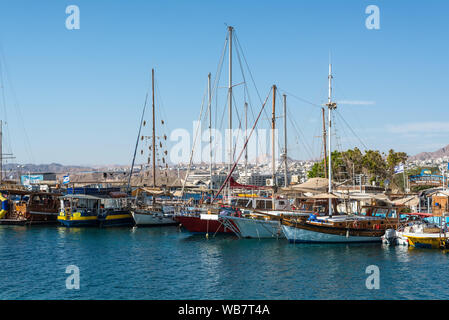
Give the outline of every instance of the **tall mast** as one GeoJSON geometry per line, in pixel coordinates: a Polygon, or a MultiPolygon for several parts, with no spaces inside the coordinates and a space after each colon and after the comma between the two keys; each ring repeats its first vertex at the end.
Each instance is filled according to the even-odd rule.
{"type": "Polygon", "coordinates": [[[276,182],[276,178],[275,157],[275,110],[276,90],[276,85],[273,85],[273,94],[272,115],[272,178],[273,184],[272,205],[272,209],[274,210],[275,208],[274,197],[276,182]]]}
{"type": "Polygon", "coordinates": [[[152,117],[153,121],[152,136],[152,150],[153,170],[153,187],[157,186],[156,185],[156,165],[155,161],[156,157],[155,158],[156,153],[155,148],[156,143],[155,142],[155,104],[154,85],[154,69],[152,69],[152,117]]]}
{"type": "MultiPolygon", "coordinates": [[[[233,31],[233,27],[229,25],[228,29],[229,35],[229,51],[228,74],[228,92],[229,114],[229,126],[228,131],[229,129],[229,155],[228,172],[231,172],[233,161],[233,147],[232,124],[232,47],[233,41],[232,37],[233,31]]],[[[228,185],[228,196],[231,197],[231,192],[230,183],[228,185]]]]}
{"type": "Polygon", "coordinates": [[[228,29],[229,35],[229,51],[228,82],[228,95],[229,117],[229,163],[228,167],[230,171],[233,161],[233,148],[232,125],[232,45],[233,41],[232,39],[233,27],[229,25],[228,29]]]}
{"type": "Polygon", "coordinates": [[[211,190],[212,188],[212,140],[212,126],[211,107],[211,73],[209,73],[208,76],[208,102],[209,122],[209,147],[210,155],[209,153],[210,161],[210,166],[209,170],[210,178],[210,182],[209,186],[211,190]]]}
{"type": "Polygon", "coordinates": [[[288,169],[287,164],[288,166],[287,149],[287,109],[286,94],[283,95],[284,105],[284,186],[287,187],[288,185],[288,169]]]}
{"type": "Polygon", "coordinates": [[[2,120],[0,120],[0,183],[4,182],[3,181],[3,158],[2,141],[2,120]]]}
{"type": "MultiPolygon", "coordinates": [[[[247,119],[248,103],[245,102],[244,106],[245,112],[245,131],[244,138],[246,142],[247,136],[247,129],[248,131],[247,124],[247,119]]],[[[244,163],[245,169],[245,175],[246,179],[248,179],[247,175],[248,175],[247,169],[248,161],[248,151],[246,147],[245,150],[245,159],[244,163]]]]}
{"type": "Polygon", "coordinates": [[[325,110],[326,109],[322,108],[322,114],[323,132],[323,141],[324,159],[324,170],[325,178],[328,178],[327,169],[327,153],[326,138],[327,132],[326,134],[325,116],[325,110]]]}
{"type": "MultiPolygon", "coordinates": [[[[331,144],[331,127],[332,123],[331,122],[332,110],[337,108],[336,102],[332,102],[332,78],[333,80],[332,71],[332,66],[333,65],[329,64],[329,73],[328,78],[329,86],[328,101],[327,105],[328,109],[328,143],[329,153],[328,151],[329,157],[328,180],[329,185],[328,187],[329,197],[332,191],[332,161],[331,157],[332,153],[331,144]]],[[[332,200],[333,199],[329,198],[329,216],[332,217],[332,200]]]]}

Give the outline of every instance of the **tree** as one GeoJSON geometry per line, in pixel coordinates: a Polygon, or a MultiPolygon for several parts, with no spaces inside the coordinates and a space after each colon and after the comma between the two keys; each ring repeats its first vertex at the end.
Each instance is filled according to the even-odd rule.
{"type": "MultiPolygon", "coordinates": [[[[360,149],[354,148],[353,150],[349,149],[347,151],[343,152],[336,151],[332,152],[332,169],[333,177],[337,177],[343,179],[350,179],[354,176],[352,175],[363,174],[368,178],[370,182],[379,180],[379,184],[383,186],[386,179],[393,181],[398,180],[394,173],[394,167],[406,161],[408,156],[403,152],[396,152],[391,149],[387,155],[377,150],[365,150],[364,154],[360,149]]],[[[308,174],[308,178],[319,177],[325,177],[324,170],[324,160],[323,160],[314,164],[308,174]]],[[[402,186],[399,182],[395,185],[404,187],[402,182],[402,186]]]]}

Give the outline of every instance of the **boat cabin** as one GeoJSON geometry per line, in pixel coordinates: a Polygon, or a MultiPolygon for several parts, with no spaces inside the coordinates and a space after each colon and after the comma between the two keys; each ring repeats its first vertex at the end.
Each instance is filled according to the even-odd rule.
{"type": "MultiPolygon", "coordinates": [[[[273,210],[272,202],[274,201],[270,198],[258,198],[254,197],[252,198],[237,198],[231,199],[231,205],[236,207],[252,209],[265,210],[273,210]]],[[[275,199],[275,206],[274,210],[292,210],[289,200],[285,199],[275,199]]]]}
{"type": "Polygon", "coordinates": [[[2,195],[6,197],[8,201],[8,211],[5,216],[5,219],[20,220],[25,220],[31,222],[56,222],[60,207],[58,199],[61,194],[42,192],[37,192],[22,190],[1,190],[2,195]]]}

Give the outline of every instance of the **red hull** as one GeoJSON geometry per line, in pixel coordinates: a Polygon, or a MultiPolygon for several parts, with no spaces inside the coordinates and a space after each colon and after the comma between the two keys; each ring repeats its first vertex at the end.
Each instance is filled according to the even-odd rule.
{"type": "Polygon", "coordinates": [[[195,233],[233,233],[233,231],[229,229],[224,227],[219,221],[215,220],[203,220],[199,217],[189,216],[176,216],[175,219],[178,222],[182,224],[182,226],[190,232],[195,233]]]}

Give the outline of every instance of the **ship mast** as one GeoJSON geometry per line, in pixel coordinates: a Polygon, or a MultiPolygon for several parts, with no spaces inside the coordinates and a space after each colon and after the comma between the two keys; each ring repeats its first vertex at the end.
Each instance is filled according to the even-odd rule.
{"type": "Polygon", "coordinates": [[[272,113],[272,181],[273,185],[272,200],[272,208],[274,211],[275,207],[275,192],[276,180],[275,153],[275,110],[276,90],[276,85],[273,85],[273,92],[272,113]]]}
{"type": "Polygon", "coordinates": [[[322,115],[323,133],[323,142],[324,160],[324,172],[325,178],[328,178],[327,169],[327,151],[326,140],[327,132],[326,134],[325,116],[325,110],[323,106],[322,108],[322,115]]]}
{"type": "MultiPolygon", "coordinates": [[[[229,25],[228,29],[229,35],[229,48],[228,83],[228,95],[229,117],[229,155],[228,172],[231,172],[231,167],[233,163],[233,147],[232,124],[232,45],[233,41],[232,39],[233,31],[233,27],[229,25]]],[[[230,198],[231,193],[230,189],[230,182],[228,185],[228,195],[230,198]]]]}
{"type": "Polygon", "coordinates": [[[0,183],[3,183],[3,147],[2,140],[3,136],[2,129],[2,120],[0,120],[0,183]]]}
{"type": "Polygon", "coordinates": [[[156,156],[155,145],[155,104],[154,85],[154,69],[152,69],[152,119],[153,123],[152,134],[152,150],[153,170],[153,187],[156,187],[156,165],[155,160],[156,156]]]}
{"type": "Polygon", "coordinates": [[[332,117],[332,110],[336,109],[337,105],[335,102],[332,102],[332,78],[333,80],[332,71],[332,66],[333,65],[329,64],[329,72],[328,79],[329,85],[328,102],[326,105],[328,108],[328,146],[329,150],[328,155],[329,153],[328,177],[328,181],[329,185],[328,184],[329,202],[329,216],[332,217],[332,201],[331,197],[332,189],[332,161],[331,157],[332,153],[331,144],[331,129],[332,125],[331,121],[332,117]]]}
{"type": "Polygon", "coordinates": [[[209,73],[208,76],[208,102],[209,122],[209,156],[210,160],[209,171],[210,179],[209,188],[213,190],[212,177],[212,126],[211,107],[211,73],[209,73]]]}
{"type": "MultiPolygon", "coordinates": [[[[247,124],[247,117],[248,107],[248,103],[245,102],[244,106],[245,112],[245,134],[244,136],[246,141],[248,129],[247,124]]],[[[245,149],[245,160],[244,164],[245,170],[245,179],[249,179],[248,178],[248,151],[249,150],[245,149]]],[[[247,181],[249,180],[245,180],[247,181]]]]}
{"type": "Polygon", "coordinates": [[[287,164],[288,166],[287,149],[287,109],[286,94],[283,95],[284,105],[284,187],[288,187],[288,169],[287,164]]]}

